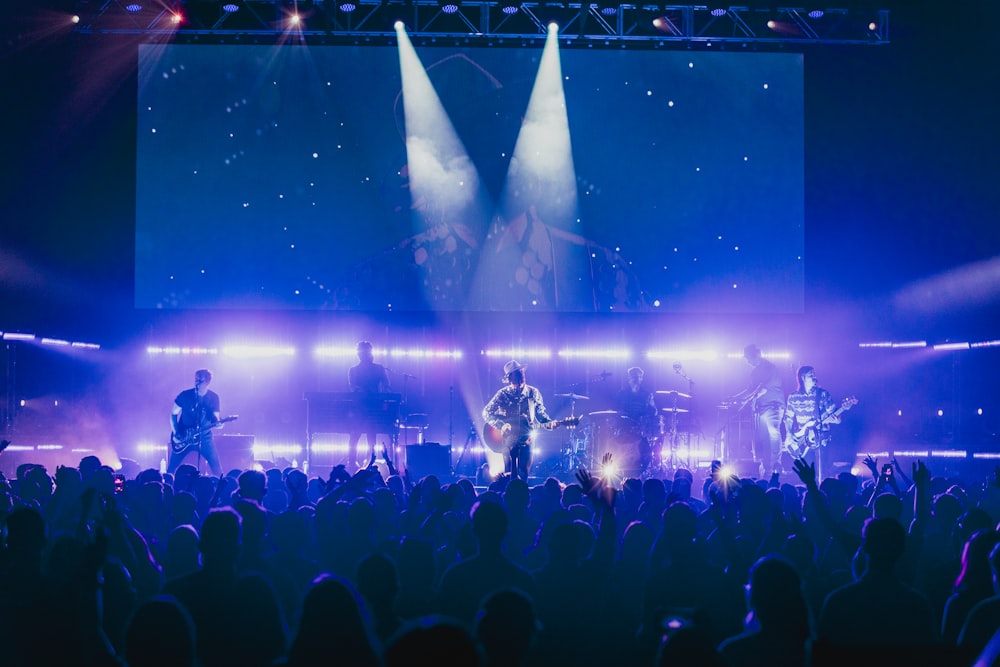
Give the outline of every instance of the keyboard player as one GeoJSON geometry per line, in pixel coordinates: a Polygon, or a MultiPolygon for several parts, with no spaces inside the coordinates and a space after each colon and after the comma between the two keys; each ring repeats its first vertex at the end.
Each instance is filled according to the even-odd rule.
{"type": "MultiPolygon", "coordinates": [[[[359,362],[349,370],[348,378],[351,391],[358,395],[359,402],[364,404],[382,394],[391,390],[388,373],[386,367],[375,362],[372,343],[364,340],[357,343],[356,350],[359,362]]],[[[370,454],[375,446],[378,424],[376,419],[364,416],[357,425],[352,425],[352,430],[349,435],[349,455],[348,468],[352,470],[358,469],[358,446],[361,435],[365,435],[370,454]]]]}

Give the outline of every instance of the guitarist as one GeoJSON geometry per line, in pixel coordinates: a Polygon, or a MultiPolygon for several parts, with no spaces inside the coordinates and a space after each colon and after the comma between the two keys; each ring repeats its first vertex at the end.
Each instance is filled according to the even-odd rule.
{"type": "Polygon", "coordinates": [[[785,449],[795,458],[802,458],[808,449],[816,449],[817,474],[821,474],[822,464],[822,451],[828,445],[830,438],[830,425],[842,422],[839,414],[833,414],[836,406],[829,391],[819,386],[814,368],[810,366],[801,366],[797,371],[798,386],[796,391],[787,396],[784,419],[785,431],[785,449]],[[806,425],[810,425],[800,442],[793,436],[806,425]]]}
{"type": "Polygon", "coordinates": [[[171,416],[171,426],[173,435],[180,439],[191,437],[195,438],[195,444],[178,452],[171,448],[167,471],[173,474],[189,452],[196,451],[204,457],[214,475],[221,476],[222,471],[217,452],[214,446],[212,435],[213,428],[220,423],[220,399],[217,393],[208,389],[213,377],[209,369],[200,369],[195,372],[195,387],[179,393],[175,399],[171,416]]]}
{"type": "Polygon", "coordinates": [[[541,424],[553,422],[546,411],[541,393],[537,388],[526,384],[525,377],[525,366],[514,360],[505,363],[503,380],[508,384],[496,393],[483,409],[482,415],[487,424],[499,430],[503,437],[505,469],[510,472],[512,479],[521,479],[527,482],[531,459],[531,430],[541,424]]]}
{"type": "Polygon", "coordinates": [[[762,468],[764,477],[781,470],[780,456],[782,443],[780,429],[785,400],[780,372],[772,362],[764,357],[760,348],[755,344],[749,344],[744,349],[744,358],[752,368],[747,388],[732,398],[742,403],[741,411],[747,404],[751,405],[754,419],[754,457],[762,468]]]}

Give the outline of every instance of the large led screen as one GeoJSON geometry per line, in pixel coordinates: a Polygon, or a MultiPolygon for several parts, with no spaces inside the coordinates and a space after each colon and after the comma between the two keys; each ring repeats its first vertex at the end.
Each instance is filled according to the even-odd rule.
{"type": "Polygon", "coordinates": [[[135,305],[150,309],[261,308],[375,312],[408,311],[759,313],[801,313],[804,287],[803,55],[618,49],[477,48],[365,46],[149,45],[139,50],[135,305]]]}

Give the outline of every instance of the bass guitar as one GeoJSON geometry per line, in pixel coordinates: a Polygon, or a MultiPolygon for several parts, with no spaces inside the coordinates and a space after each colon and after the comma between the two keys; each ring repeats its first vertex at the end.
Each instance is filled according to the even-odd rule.
{"type": "MultiPolygon", "coordinates": [[[[487,423],[484,425],[483,436],[483,441],[489,449],[496,453],[503,454],[509,451],[513,443],[509,435],[505,437],[501,430],[487,423]]],[[[552,430],[560,426],[575,426],[580,422],[580,417],[573,417],[542,423],[533,424],[531,428],[541,428],[547,430],[552,430]]]]}
{"type": "Polygon", "coordinates": [[[787,434],[785,445],[785,450],[795,458],[801,458],[808,452],[825,444],[819,432],[822,427],[835,419],[858,403],[858,399],[852,396],[843,400],[839,408],[831,408],[819,418],[813,418],[804,423],[794,432],[787,434]]]}
{"type": "Polygon", "coordinates": [[[176,432],[172,432],[170,436],[170,446],[173,452],[179,454],[184,452],[192,447],[200,446],[204,434],[212,429],[219,428],[224,424],[238,419],[238,415],[233,415],[221,419],[213,424],[201,427],[193,426],[176,432]]]}

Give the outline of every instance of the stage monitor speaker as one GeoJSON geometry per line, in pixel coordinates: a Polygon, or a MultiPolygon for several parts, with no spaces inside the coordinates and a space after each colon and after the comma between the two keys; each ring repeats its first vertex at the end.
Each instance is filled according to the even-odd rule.
{"type": "Polygon", "coordinates": [[[240,434],[216,434],[213,439],[219,457],[220,463],[224,473],[234,469],[246,470],[253,468],[254,462],[253,449],[255,436],[240,434]]]}
{"type": "Polygon", "coordinates": [[[433,442],[426,442],[418,445],[407,445],[405,449],[406,455],[406,468],[414,481],[432,474],[442,480],[450,479],[452,473],[451,446],[433,442]]]}

